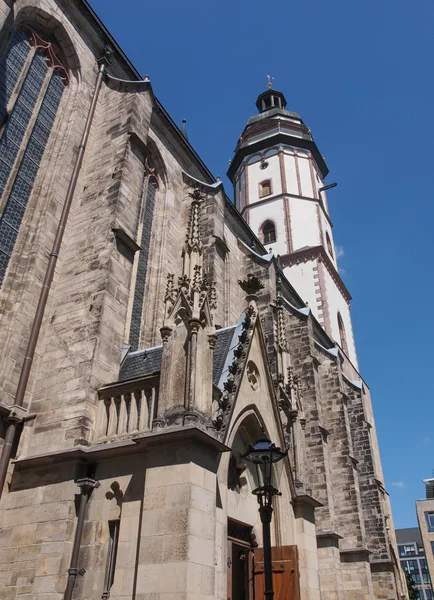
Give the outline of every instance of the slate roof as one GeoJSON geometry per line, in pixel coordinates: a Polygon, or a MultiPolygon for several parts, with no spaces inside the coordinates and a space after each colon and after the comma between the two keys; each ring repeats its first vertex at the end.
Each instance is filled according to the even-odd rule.
{"type": "MultiPolygon", "coordinates": [[[[161,368],[162,352],[162,346],[158,346],[152,348],[128,353],[121,366],[119,377],[119,381],[125,381],[151,375],[160,372],[161,368]]],[[[224,369],[236,326],[216,330],[216,344],[213,355],[213,383],[218,385],[221,376],[224,369]]]]}
{"type": "Polygon", "coordinates": [[[397,542],[399,544],[404,544],[413,542],[416,542],[422,545],[422,540],[420,531],[419,527],[415,527],[411,528],[397,529],[395,530],[397,542]]]}
{"type": "Polygon", "coordinates": [[[228,353],[230,349],[234,331],[236,328],[235,326],[222,329],[216,331],[217,340],[213,355],[213,383],[218,386],[220,378],[225,366],[228,353]]]}
{"type": "Polygon", "coordinates": [[[119,381],[124,381],[153,374],[159,372],[161,368],[162,352],[162,346],[158,346],[153,348],[132,352],[127,355],[121,366],[119,377],[119,381]]]}

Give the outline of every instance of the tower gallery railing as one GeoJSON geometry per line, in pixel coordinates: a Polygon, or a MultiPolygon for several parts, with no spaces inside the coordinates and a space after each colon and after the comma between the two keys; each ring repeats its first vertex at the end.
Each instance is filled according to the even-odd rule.
{"type": "Polygon", "coordinates": [[[122,437],[126,437],[151,430],[154,416],[156,412],[158,401],[158,378],[153,377],[138,381],[107,386],[99,390],[99,399],[96,429],[96,442],[112,441],[122,437]]]}

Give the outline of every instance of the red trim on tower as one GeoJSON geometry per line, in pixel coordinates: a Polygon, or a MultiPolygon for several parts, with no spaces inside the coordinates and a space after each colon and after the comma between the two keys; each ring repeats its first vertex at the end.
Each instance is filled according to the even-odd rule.
{"type": "Polygon", "coordinates": [[[324,246],[325,246],[325,242],[324,233],[322,225],[321,215],[319,205],[317,202],[316,207],[317,219],[319,231],[320,239],[320,243],[324,246]]]}
{"type": "Polygon", "coordinates": [[[287,193],[287,187],[286,174],[284,162],[284,151],[283,147],[279,147],[278,151],[281,179],[282,189],[282,193],[287,193]]]}
{"type": "Polygon", "coordinates": [[[284,210],[284,214],[285,218],[284,219],[286,235],[287,245],[288,251],[290,254],[293,250],[292,232],[291,225],[289,202],[288,198],[283,198],[284,210]]]}
{"type": "Polygon", "coordinates": [[[309,167],[311,178],[312,189],[313,193],[313,197],[316,199],[318,198],[317,191],[316,181],[314,173],[314,170],[312,162],[312,156],[310,153],[308,156],[309,167]]]}
{"type": "Polygon", "coordinates": [[[299,196],[302,196],[302,191],[300,174],[298,158],[298,155],[296,151],[294,151],[294,157],[296,174],[297,184],[298,188],[299,196]]]}
{"type": "MultiPolygon", "coordinates": [[[[245,207],[246,207],[250,204],[249,201],[249,185],[248,170],[248,166],[246,162],[244,166],[245,186],[245,207]]],[[[248,220],[246,217],[246,221],[248,222],[248,220]]]]}
{"type": "Polygon", "coordinates": [[[323,326],[328,335],[333,339],[331,326],[330,311],[329,307],[327,294],[326,289],[326,284],[324,274],[324,264],[321,264],[320,259],[318,262],[318,272],[320,285],[322,306],[323,316],[323,326]]]}

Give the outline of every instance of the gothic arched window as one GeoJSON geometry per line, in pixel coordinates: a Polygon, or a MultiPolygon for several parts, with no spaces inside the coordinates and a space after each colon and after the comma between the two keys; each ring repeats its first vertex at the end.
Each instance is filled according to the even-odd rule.
{"type": "Polygon", "coordinates": [[[31,29],[26,27],[16,31],[0,62],[0,286],[3,280],[18,234],[22,219],[31,194],[38,170],[64,89],[68,82],[68,74],[58,57],[52,42],[44,39],[31,29]]]}
{"type": "Polygon", "coordinates": [[[138,238],[140,241],[140,249],[137,258],[137,268],[132,303],[132,310],[129,335],[129,343],[135,350],[139,348],[140,342],[140,338],[147,273],[150,248],[151,234],[157,191],[159,186],[156,170],[152,163],[150,157],[146,157],[144,165],[145,187],[144,208],[142,218],[138,226],[138,238]]]}
{"type": "Polygon", "coordinates": [[[326,233],[326,239],[327,247],[328,251],[332,258],[334,258],[333,250],[330,237],[327,231],[326,233]]]}
{"type": "Polygon", "coordinates": [[[261,198],[266,196],[271,195],[272,191],[271,184],[271,180],[265,180],[259,184],[259,195],[261,198]]]}
{"type": "Polygon", "coordinates": [[[337,318],[339,331],[341,346],[343,350],[347,355],[348,353],[348,349],[346,335],[344,324],[340,313],[338,311],[337,318]]]}
{"type": "Polygon", "coordinates": [[[263,224],[262,228],[262,232],[263,244],[267,244],[274,243],[276,240],[276,233],[275,226],[273,222],[268,220],[263,224]]]}

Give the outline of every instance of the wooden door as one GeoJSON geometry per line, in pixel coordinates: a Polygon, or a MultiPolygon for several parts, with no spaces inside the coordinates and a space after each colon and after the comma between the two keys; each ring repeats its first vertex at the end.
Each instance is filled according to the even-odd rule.
{"type": "MultiPolygon", "coordinates": [[[[299,582],[298,553],[297,546],[281,546],[272,548],[272,564],[274,600],[300,600],[299,582]]],[[[263,548],[257,548],[254,552],[254,565],[253,569],[254,583],[254,596],[255,600],[263,600],[265,588],[264,575],[263,548]]]]}
{"type": "Polygon", "coordinates": [[[251,549],[247,546],[239,542],[229,540],[227,554],[227,569],[228,579],[227,600],[251,600],[252,596],[251,567],[251,549]]]}

